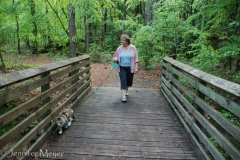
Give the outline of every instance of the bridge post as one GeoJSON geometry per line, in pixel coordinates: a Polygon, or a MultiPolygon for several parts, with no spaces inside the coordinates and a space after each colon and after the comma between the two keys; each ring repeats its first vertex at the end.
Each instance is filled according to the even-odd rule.
{"type": "MultiPolygon", "coordinates": [[[[41,92],[47,91],[50,87],[49,83],[46,84],[42,86],[41,87],[41,92]]],[[[50,97],[48,97],[42,101],[41,104],[43,106],[49,102],[50,101],[50,97]]],[[[50,75],[50,72],[46,72],[42,74],[41,75],[41,79],[46,77],[50,75]]],[[[42,119],[43,119],[49,115],[50,114],[50,110],[48,110],[44,115],[43,113],[42,119]]],[[[44,132],[47,130],[50,125],[50,122],[49,124],[45,126],[43,130],[44,130],[44,132]]],[[[41,133],[37,133],[40,134],[41,136],[41,133]]]]}
{"type": "MultiPolygon", "coordinates": [[[[69,72],[69,77],[73,76],[78,73],[79,69],[75,69],[75,70],[70,73],[69,72]]],[[[71,84],[73,85],[74,84],[80,79],[78,78],[77,78],[73,80],[71,84]]],[[[72,64],[71,63],[71,67],[73,67],[74,68],[77,64],[78,66],[79,62],[76,62],[72,64]]],[[[71,95],[72,94],[77,91],[77,88],[76,88],[72,91],[71,95]]],[[[74,102],[77,98],[76,96],[76,98],[71,101],[74,102]]]]}

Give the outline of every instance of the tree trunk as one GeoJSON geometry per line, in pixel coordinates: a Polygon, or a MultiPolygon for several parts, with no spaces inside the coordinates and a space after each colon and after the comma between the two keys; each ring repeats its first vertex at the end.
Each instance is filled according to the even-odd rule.
{"type": "MultiPolygon", "coordinates": [[[[239,20],[240,16],[240,10],[238,9],[240,4],[239,5],[239,1],[237,0],[236,3],[236,21],[239,20]]],[[[237,72],[240,71],[240,52],[238,52],[238,58],[237,58],[235,71],[237,72]]],[[[236,28],[237,35],[240,36],[240,25],[238,22],[238,26],[236,28]]]]}
{"type": "Polygon", "coordinates": [[[84,16],[85,31],[85,42],[86,54],[90,53],[89,52],[89,24],[87,24],[88,16],[87,14],[86,16],[84,16]]]}
{"type": "Polygon", "coordinates": [[[203,33],[205,22],[205,15],[202,15],[201,26],[201,33],[203,33]]]}
{"type": "Polygon", "coordinates": [[[141,10],[142,16],[144,20],[143,24],[145,24],[146,18],[146,13],[145,15],[146,11],[144,10],[146,10],[145,6],[145,2],[141,2],[140,4],[141,6],[141,10]]]}
{"type": "Polygon", "coordinates": [[[2,65],[2,70],[5,75],[6,73],[6,69],[4,61],[2,54],[2,52],[5,52],[1,50],[0,51],[0,57],[2,65]]]}
{"type": "Polygon", "coordinates": [[[32,50],[31,49],[30,42],[28,37],[26,35],[25,37],[26,49],[32,50]]]}
{"type": "Polygon", "coordinates": [[[146,21],[147,25],[150,25],[152,20],[152,7],[151,0],[148,0],[146,6],[146,21]]]}
{"type": "Polygon", "coordinates": [[[69,11],[69,32],[70,48],[70,53],[69,57],[76,57],[76,32],[75,17],[75,9],[73,5],[71,4],[73,3],[69,3],[68,9],[69,11]]]}
{"type": "MultiPolygon", "coordinates": [[[[14,10],[15,17],[16,23],[16,30],[17,38],[17,42],[18,48],[17,46],[18,50],[18,53],[21,54],[20,43],[19,27],[18,16],[15,8],[14,10]]],[[[11,1],[13,2],[13,7],[15,4],[15,0],[11,1]]]]}
{"type": "MultiPolygon", "coordinates": [[[[46,40],[45,45],[52,43],[51,37],[50,34],[51,30],[51,26],[48,18],[46,19],[47,23],[47,27],[46,36],[46,40]]],[[[45,0],[45,4],[46,8],[45,7],[46,13],[46,17],[48,17],[48,15],[49,11],[47,6],[47,2],[45,0]]]]}
{"type": "Polygon", "coordinates": [[[124,0],[123,13],[123,21],[124,23],[122,27],[122,34],[126,33],[125,32],[125,28],[126,14],[126,1],[128,0],[124,0]]]}
{"type": "MultiPolygon", "coordinates": [[[[152,17],[152,7],[151,0],[148,0],[146,6],[146,25],[150,25],[149,26],[151,25],[152,17]]],[[[147,68],[150,64],[149,60],[151,55],[152,49],[153,44],[152,44],[150,41],[148,45],[149,49],[149,50],[147,54],[147,59],[145,59],[145,69],[149,69],[147,68]]]]}
{"type": "Polygon", "coordinates": [[[105,35],[107,28],[106,24],[107,16],[107,10],[108,9],[104,10],[104,14],[103,21],[104,23],[102,31],[102,35],[101,38],[102,36],[101,41],[101,47],[103,51],[105,48],[105,41],[104,43],[105,39],[105,35]]]}
{"type": "Polygon", "coordinates": [[[110,14],[112,24],[111,27],[111,46],[112,50],[114,50],[113,46],[114,48],[113,43],[114,45],[114,25],[112,13],[112,9],[110,9],[111,16],[110,14]]]}
{"type": "Polygon", "coordinates": [[[228,61],[229,60],[228,62],[230,63],[228,63],[229,65],[229,70],[232,70],[232,57],[229,57],[228,61]]]}
{"type": "MultiPolygon", "coordinates": [[[[236,64],[235,72],[236,70],[236,72],[240,71],[240,59],[237,59],[236,64]]],[[[240,57],[240,54],[237,55],[240,57]]]]}
{"type": "Polygon", "coordinates": [[[33,21],[32,19],[33,25],[33,30],[32,32],[34,36],[34,39],[32,47],[32,54],[38,54],[38,48],[37,37],[37,33],[38,33],[36,20],[35,15],[36,11],[35,13],[35,5],[34,0],[29,0],[31,9],[31,13],[32,17],[33,21]]]}
{"type": "MultiPolygon", "coordinates": [[[[159,2],[159,0],[154,0],[154,2],[155,4],[159,2]]],[[[155,19],[155,16],[152,12],[153,16],[152,14],[152,19],[154,21],[153,19],[155,19]]],[[[152,11],[157,9],[155,6],[153,10],[152,8],[152,11]]]]}

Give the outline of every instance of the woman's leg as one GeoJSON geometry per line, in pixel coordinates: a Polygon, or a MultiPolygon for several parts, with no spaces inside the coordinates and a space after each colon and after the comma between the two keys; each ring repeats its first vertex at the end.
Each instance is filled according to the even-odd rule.
{"type": "Polygon", "coordinates": [[[129,95],[128,90],[128,88],[131,86],[127,86],[126,89],[126,96],[128,96],[129,95]]]}
{"type": "Polygon", "coordinates": [[[131,88],[133,81],[133,77],[134,73],[131,73],[131,68],[128,68],[127,73],[127,84],[126,91],[126,95],[129,95],[128,90],[130,86],[131,88]]]}
{"type": "Polygon", "coordinates": [[[119,73],[121,86],[121,90],[124,89],[126,90],[127,86],[127,73],[125,68],[120,66],[120,72],[119,73]]]}
{"type": "Polygon", "coordinates": [[[126,95],[127,81],[127,75],[126,68],[120,66],[120,72],[119,73],[121,85],[122,95],[122,101],[125,102],[126,102],[126,95]]]}

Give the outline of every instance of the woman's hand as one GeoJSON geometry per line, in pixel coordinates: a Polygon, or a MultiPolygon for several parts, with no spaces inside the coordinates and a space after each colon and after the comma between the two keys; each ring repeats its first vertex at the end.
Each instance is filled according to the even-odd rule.
{"type": "Polygon", "coordinates": [[[138,71],[138,69],[136,67],[134,73],[137,73],[138,71]]]}
{"type": "Polygon", "coordinates": [[[113,61],[116,62],[117,60],[117,58],[113,58],[113,61]]]}
{"type": "Polygon", "coordinates": [[[136,62],[135,65],[135,69],[134,73],[137,73],[138,69],[138,62],[136,62]]]}

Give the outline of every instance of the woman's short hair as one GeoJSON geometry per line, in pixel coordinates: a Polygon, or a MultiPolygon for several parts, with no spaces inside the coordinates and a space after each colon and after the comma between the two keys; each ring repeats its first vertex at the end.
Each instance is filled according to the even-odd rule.
{"type": "Polygon", "coordinates": [[[128,44],[132,43],[130,41],[130,37],[126,34],[122,34],[120,39],[123,40],[125,40],[128,44]]]}

